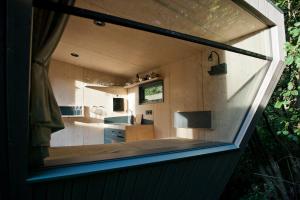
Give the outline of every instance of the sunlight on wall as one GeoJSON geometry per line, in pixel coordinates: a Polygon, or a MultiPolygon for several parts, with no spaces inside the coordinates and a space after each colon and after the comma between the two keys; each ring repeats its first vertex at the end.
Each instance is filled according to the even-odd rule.
{"type": "Polygon", "coordinates": [[[84,104],[83,100],[84,92],[84,86],[85,84],[81,81],[75,80],[74,87],[75,85],[75,94],[74,99],[75,97],[74,102],[75,104],[73,105],[78,106],[83,106],[84,104]]]}
{"type": "Polygon", "coordinates": [[[191,139],[195,138],[194,137],[193,133],[193,129],[183,128],[176,128],[176,137],[191,139]]]}
{"type": "MultiPolygon", "coordinates": [[[[270,62],[263,60],[236,53],[225,51],[216,50],[220,53],[221,63],[224,62],[227,64],[227,74],[225,75],[210,77],[213,81],[212,84],[208,85],[209,90],[206,90],[205,94],[208,102],[205,104],[214,112],[213,123],[214,129],[206,131],[205,136],[207,140],[223,142],[232,142],[238,132],[240,126],[259,89],[261,83],[269,66],[270,62]]],[[[268,52],[271,46],[268,42],[268,31],[262,31],[240,39],[233,45],[243,49],[249,49],[259,53],[269,55],[268,52]]]]}
{"type": "MultiPolygon", "coordinates": [[[[249,82],[263,70],[267,67],[268,61],[263,60],[231,52],[225,51],[224,54],[224,58],[227,65],[227,99],[231,99],[237,93],[245,87],[245,85],[249,82]]],[[[232,46],[248,50],[265,55],[271,56],[270,30],[262,30],[264,31],[257,32],[252,34],[247,37],[241,38],[237,41],[233,42],[232,46]]]]}
{"type": "Polygon", "coordinates": [[[109,95],[103,92],[85,87],[84,89],[84,93],[83,100],[85,106],[89,108],[89,112],[88,113],[90,118],[103,119],[107,114],[109,112],[107,111],[112,109],[109,101],[110,99],[109,95]]]}
{"type": "MultiPolygon", "coordinates": [[[[227,86],[227,100],[229,100],[241,90],[242,90],[244,86],[259,73],[262,69],[266,67],[267,61],[251,57],[225,51],[225,61],[227,64],[226,84],[227,86]]],[[[256,90],[258,88],[252,88],[256,90]]]]}
{"type": "Polygon", "coordinates": [[[136,93],[134,91],[130,90],[128,90],[128,98],[127,96],[128,100],[128,111],[130,115],[131,113],[129,112],[133,112],[134,116],[136,113],[136,104],[139,102],[136,102],[136,93]]]}

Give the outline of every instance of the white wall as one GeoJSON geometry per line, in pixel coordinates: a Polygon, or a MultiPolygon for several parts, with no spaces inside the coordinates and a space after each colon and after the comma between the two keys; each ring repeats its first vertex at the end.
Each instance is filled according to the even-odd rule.
{"type": "Polygon", "coordinates": [[[107,88],[95,87],[101,83],[109,83],[122,84],[126,81],[122,78],[105,74],[56,60],[52,60],[50,64],[49,73],[49,77],[58,105],[63,106],[84,106],[84,116],[80,117],[62,117],[66,128],[51,135],[51,146],[71,146],[75,145],[98,144],[103,143],[103,121],[104,117],[110,117],[123,115],[127,115],[126,108],[124,112],[113,112],[113,97],[118,97],[125,98],[125,102],[127,102],[127,91],[121,87],[111,87],[107,88]],[[88,85],[92,85],[92,87],[85,87],[88,85]]]}

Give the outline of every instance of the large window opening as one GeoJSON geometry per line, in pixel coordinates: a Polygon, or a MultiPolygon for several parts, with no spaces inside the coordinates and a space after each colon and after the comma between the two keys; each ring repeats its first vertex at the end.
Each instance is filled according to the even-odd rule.
{"type": "MultiPolygon", "coordinates": [[[[74,16],[70,16],[69,20],[59,43],[52,56],[49,69],[49,77],[56,100],[62,111],[65,128],[52,134],[50,142],[49,155],[44,161],[45,166],[50,166],[111,159],[198,148],[208,148],[232,143],[269,67],[270,61],[245,55],[148,32],[74,16]]],[[[173,15],[171,11],[174,6],[183,9],[182,2],[158,4],[162,1],[149,1],[149,13],[141,15],[135,7],[135,12],[129,12],[130,8],[122,10],[118,8],[122,3],[118,1],[113,2],[116,6],[109,7],[103,1],[94,1],[90,5],[87,1],[79,0],[78,6],[124,17],[178,31],[190,33],[201,37],[205,32],[207,38],[229,43],[238,47],[254,49],[259,53],[270,55],[269,31],[264,24],[245,11],[239,8],[231,1],[221,1],[224,7],[237,9],[236,17],[213,13],[220,17],[210,22],[210,18],[203,24],[196,24],[196,19],[205,17],[192,10],[184,10],[192,15],[188,18],[178,14],[178,23],[169,20],[173,15]],[[153,22],[151,11],[159,6],[161,16],[153,22]],[[249,29],[244,27],[242,32],[237,32],[244,21],[251,24],[249,29]],[[215,21],[222,18],[224,25],[215,21]],[[187,20],[189,25],[183,26],[187,20]]],[[[197,9],[213,8],[218,10],[218,6],[209,1],[197,9]]],[[[134,5],[144,6],[140,1],[134,5]]]]}

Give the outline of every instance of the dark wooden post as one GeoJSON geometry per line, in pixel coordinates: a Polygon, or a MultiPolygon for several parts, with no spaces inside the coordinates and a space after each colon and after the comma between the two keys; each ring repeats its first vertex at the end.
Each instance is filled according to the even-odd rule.
{"type": "Polygon", "coordinates": [[[0,14],[6,13],[5,25],[5,65],[2,69],[4,72],[3,80],[5,88],[1,83],[1,90],[5,90],[1,93],[1,97],[4,102],[0,104],[5,108],[5,113],[4,120],[7,128],[3,137],[7,147],[6,151],[8,167],[8,180],[7,184],[9,197],[6,199],[29,199],[29,188],[26,183],[26,179],[28,175],[28,151],[27,147],[28,143],[28,129],[29,115],[28,110],[29,106],[30,54],[30,48],[32,8],[32,0],[4,0],[5,6],[1,6],[1,9],[7,9],[0,14]]]}
{"type": "Polygon", "coordinates": [[[0,161],[0,177],[2,177],[2,182],[6,183],[0,188],[0,199],[8,199],[8,174],[7,151],[7,137],[6,114],[6,99],[4,94],[6,93],[5,86],[5,68],[6,68],[5,64],[6,46],[5,48],[6,38],[6,1],[0,1],[0,104],[1,108],[0,117],[0,161]]]}

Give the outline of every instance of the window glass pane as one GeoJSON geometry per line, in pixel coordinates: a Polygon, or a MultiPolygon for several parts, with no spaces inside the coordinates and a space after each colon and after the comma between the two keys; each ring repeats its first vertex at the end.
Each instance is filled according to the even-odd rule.
{"type": "Polygon", "coordinates": [[[232,46],[250,51],[264,55],[271,57],[272,57],[271,44],[271,40],[270,29],[266,29],[266,30],[259,31],[237,39],[230,41],[228,44],[232,46]]]}
{"type": "MultiPolygon", "coordinates": [[[[270,62],[226,51],[216,51],[219,53],[221,62],[227,63],[227,71],[226,75],[203,75],[207,78],[204,82],[204,91],[203,104],[205,110],[212,110],[213,118],[212,122],[213,124],[213,129],[205,131],[205,137],[207,140],[214,141],[233,142],[238,132],[242,122],[250,107],[258,90],[261,86],[262,81],[269,67],[270,62]]],[[[213,64],[212,62],[207,62],[203,61],[203,67],[208,67],[205,69],[209,70],[213,64]]],[[[216,64],[216,56],[214,61],[216,64]]],[[[207,51],[207,55],[210,51],[207,51]]]]}
{"type": "MultiPolygon", "coordinates": [[[[66,128],[51,135],[51,141],[50,156],[44,160],[46,166],[120,158],[194,148],[210,147],[229,144],[233,141],[269,67],[269,61],[262,60],[255,58],[159,35],[109,24],[102,26],[95,25],[94,21],[71,16],[58,46],[53,55],[49,70],[49,77],[58,104],[62,107],[80,107],[82,111],[82,116],[62,116],[66,128]],[[146,103],[140,103],[141,96],[146,103]],[[74,57],[71,53],[79,55],[74,57]]],[[[244,47],[250,44],[254,47],[262,42],[246,35],[243,40],[244,47]]]]}
{"type": "Polygon", "coordinates": [[[254,16],[244,10],[231,0],[210,0],[202,1],[180,0],[146,0],[148,1],[132,0],[121,1],[117,0],[76,0],[76,6],[108,14],[117,16],[167,29],[189,34],[216,41],[223,42],[228,42],[232,40],[260,30],[266,29],[268,27],[254,16]]]}

